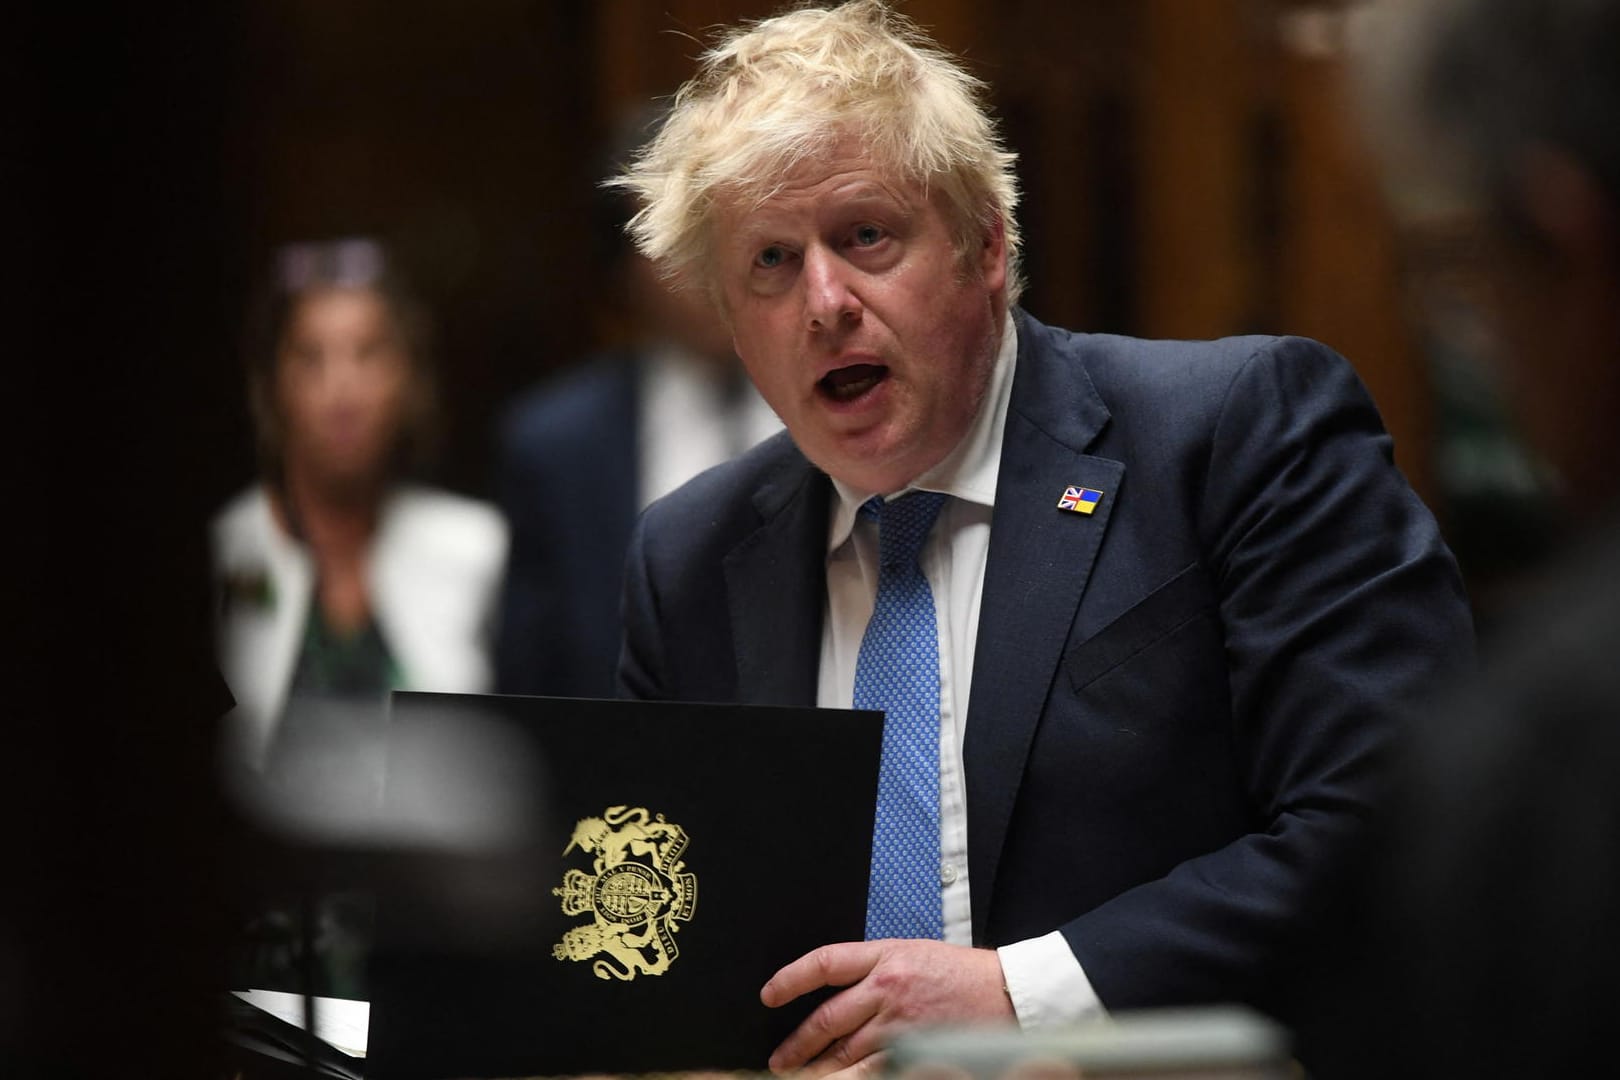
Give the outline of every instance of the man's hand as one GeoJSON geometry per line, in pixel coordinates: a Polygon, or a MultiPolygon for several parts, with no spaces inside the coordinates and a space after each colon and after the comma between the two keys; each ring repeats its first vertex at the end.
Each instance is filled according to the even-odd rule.
{"type": "Polygon", "coordinates": [[[824,945],[781,969],[762,988],[761,999],[767,1007],[778,1007],[822,986],[848,987],[821,1004],[773,1053],[769,1066],[777,1074],[803,1069],[811,1078],[851,1069],[851,1077],[870,1070],[880,1060],[872,1057],[892,1036],[909,1027],[953,1021],[1015,1021],[1015,1014],[1005,989],[999,958],[995,952],[928,940],[884,940],[824,945]]]}

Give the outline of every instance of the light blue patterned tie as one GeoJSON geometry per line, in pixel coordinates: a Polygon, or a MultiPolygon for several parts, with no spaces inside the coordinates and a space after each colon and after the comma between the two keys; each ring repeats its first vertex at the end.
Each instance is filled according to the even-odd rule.
{"type": "Polygon", "coordinates": [[[939,766],[939,660],[935,610],[930,587],[919,566],[918,556],[947,496],[929,492],[916,492],[886,503],[877,497],[862,505],[861,513],[879,520],[880,572],[873,613],[863,637],[857,664],[853,703],[855,708],[885,710],[866,926],[866,939],[943,937],[940,879],[939,766]]]}

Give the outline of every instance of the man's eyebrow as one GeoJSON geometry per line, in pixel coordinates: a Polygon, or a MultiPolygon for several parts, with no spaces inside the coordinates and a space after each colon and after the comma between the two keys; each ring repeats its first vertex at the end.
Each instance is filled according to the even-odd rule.
{"type": "Polygon", "coordinates": [[[751,249],[760,245],[776,242],[765,239],[776,232],[767,215],[757,211],[740,221],[732,231],[731,239],[726,246],[737,248],[751,249]]]}
{"type": "MultiPolygon", "coordinates": [[[[879,209],[887,219],[911,220],[920,209],[897,191],[871,180],[861,180],[839,188],[816,200],[817,212],[812,218],[820,225],[879,209]]],[[[779,211],[773,199],[767,198],[757,203],[738,219],[733,230],[733,243],[744,246],[753,246],[766,241],[784,215],[796,219],[801,215],[796,211],[779,211]]]]}

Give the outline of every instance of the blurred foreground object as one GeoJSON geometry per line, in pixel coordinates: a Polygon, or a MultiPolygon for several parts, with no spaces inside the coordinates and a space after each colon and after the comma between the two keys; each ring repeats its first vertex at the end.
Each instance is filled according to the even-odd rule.
{"type": "Polygon", "coordinates": [[[1340,1000],[1327,1007],[1309,1059],[1320,1077],[1559,1077],[1583,1074],[1614,1055],[1612,1034],[1620,1013],[1620,670],[1614,659],[1620,636],[1620,501],[1620,182],[1620,4],[1612,0],[1400,0],[1379,5],[1363,59],[1368,119],[1383,150],[1396,207],[1421,221],[1449,215],[1473,229],[1472,267],[1483,285],[1501,378],[1523,427],[1558,473],[1571,528],[1537,586],[1488,644],[1484,674],[1413,729],[1363,893],[1351,899],[1340,1000]]]}
{"type": "Polygon", "coordinates": [[[1384,161],[1390,202],[1406,224],[1430,236],[1448,230],[1482,292],[1504,395],[1528,435],[1556,469],[1570,511],[1588,520],[1607,511],[1620,484],[1613,467],[1620,454],[1620,320],[1620,131],[1613,121],[1620,104],[1620,6],[1610,0],[1388,0],[1372,8],[1360,51],[1364,112],[1384,161]]]}
{"type": "Polygon", "coordinates": [[[1157,1080],[1284,1080],[1295,1075],[1286,1029],[1254,1012],[1236,1006],[1195,1009],[1144,1010],[1117,1014],[1109,1020],[1084,1026],[1023,1033],[1005,1028],[957,1028],[914,1032],[897,1038],[890,1050],[889,1072],[903,1080],[1098,1080],[1148,1076],[1157,1080]]]}
{"type": "MultiPolygon", "coordinates": [[[[256,825],[255,842],[240,854],[249,904],[262,897],[299,899],[299,904],[263,905],[244,943],[248,976],[281,975],[290,991],[306,994],[330,981],[335,951],[349,949],[368,1000],[376,991],[379,957],[428,951],[449,956],[486,956],[534,950],[548,944],[535,936],[555,882],[548,866],[561,845],[545,806],[552,785],[538,748],[474,699],[430,699],[401,714],[396,703],[364,728],[348,727],[305,741],[303,750],[327,766],[300,770],[300,786],[271,786],[256,772],[240,777],[233,793],[256,825]],[[361,897],[367,917],[362,937],[333,922],[333,899],[361,897]],[[372,902],[379,931],[372,930],[372,902]]],[[[354,1058],[369,1055],[367,1000],[311,1001],[308,1015],[298,997],[255,989],[230,1002],[228,1021],[234,1058],[250,1078],[279,1076],[276,1067],[303,1064],[323,1075],[346,1076],[372,1070],[354,1058]]]]}

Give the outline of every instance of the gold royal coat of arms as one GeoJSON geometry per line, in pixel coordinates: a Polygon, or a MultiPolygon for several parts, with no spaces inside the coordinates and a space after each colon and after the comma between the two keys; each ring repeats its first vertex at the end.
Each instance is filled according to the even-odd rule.
{"type": "Polygon", "coordinates": [[[680,955],[674,936],[695,910],[697,881],[679,859],[689,840],[684,828],[644,809],[613,805],[601,816],[579,820],[563,855],[577,848],[594,855],[592,873],[576,868],[567,870],[561,887],[552,889],[567,916],[591,914],[594,921],[570,928],[552,951],[557,960],[593,961],[592,970],[598,979],[632,980],[639,974],[662,975],[680,955]]]}

